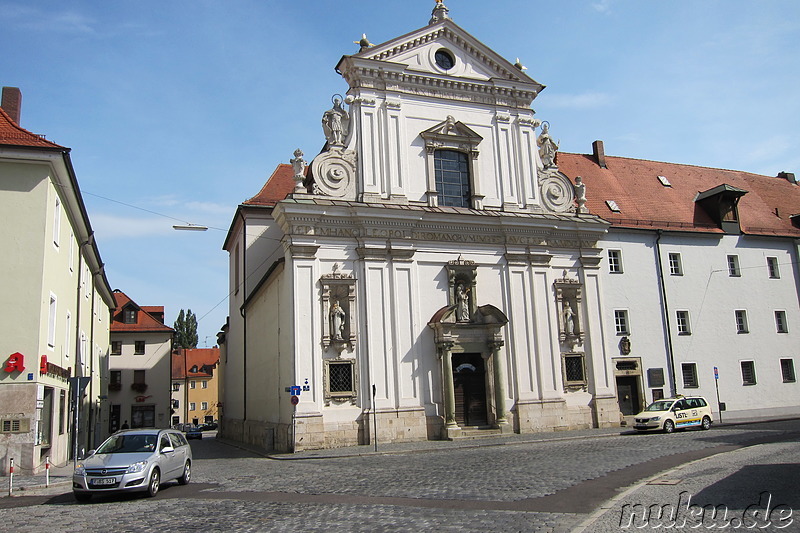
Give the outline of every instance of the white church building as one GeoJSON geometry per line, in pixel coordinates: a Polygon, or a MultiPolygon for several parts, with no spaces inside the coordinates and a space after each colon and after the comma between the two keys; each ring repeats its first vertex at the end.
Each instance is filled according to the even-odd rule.
{"type": "MultiPolygon", "coordinates": [[[[614,228],[596,177],[605,171],[576,173],[586,156],[559,153],[546,124],[535,117],[531,104],[544,87],[450,20],[447,7],[438,1],[427,26],[376,46],[363,39],[359,53],[342,57],[337,67],[349,88],[321,115],[326,147],[308,163],[299,149],[289,165],[280,165],[258,194],[239,205],[223,247],[230,255],[230,318],[220,337],[224,368],[220,435],[273,450],[298,450],[384,442],[457,438],[474,434],[519,433],[620,425],[624,415],[658,395],[647,374],[663,375],[662,394],[668,395],[676,367],[701,357],[696,351],[684,358],[676,339],[668,366],[659,287],[652,268],[635,278],[647,300],[631,303],[620,296],[606,297],[621,279],[609,271],[609,251],[624,248],[625,262],[651,245],[614,228]],[[617,310],[628,310],[631,327],[639,325],[639,304],[648,317],[623,342],[615,323],[617,310]]],[[[785,286],[795,294],[782,308],[798,316],[796,269],[787,266],[785,286]]],[[[693,303],[674,304],[683,311],[693,303]]]]}

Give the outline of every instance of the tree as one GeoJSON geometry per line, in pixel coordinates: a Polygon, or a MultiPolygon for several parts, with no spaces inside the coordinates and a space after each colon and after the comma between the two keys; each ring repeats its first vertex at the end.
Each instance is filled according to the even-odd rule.
{"type": "Polygon", "coordinates": [[[197,325],[197,318],[189,308],[185,314],[182,308],[173,326],[175,330],[175,341],[176,347],[187,349],[191,349],[196,348],[198,342],[197,325]]]}

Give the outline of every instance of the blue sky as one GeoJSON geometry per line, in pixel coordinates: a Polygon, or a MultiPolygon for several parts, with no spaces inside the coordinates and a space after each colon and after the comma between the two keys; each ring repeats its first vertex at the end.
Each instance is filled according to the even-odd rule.
{"type": "MultiPolygon", "coordinates": [[[[341,56],[357,52],[355,42],[364,32],[376,44],[427,25],[434,0],[370,1],[169,0],[105,1],[0,0],[0,85],[19,87],[23,92],[22,126],[72,149],[72,158],[112,287],[123,290],[141,305],[164,305],[170,326],[181,308],[191,308],[199,318],[200,346],[211,346],[227,314],[227,254],[220,248],[237,205],[257,192],[279,162],[287,162],[299,146],[310,160],[325,142],[319,120],[334,93],[346,93],[346,83],[332,70],[341,56]],[[170,217],[211,227],[206,233],[173,231],[170,217]]],[[[579,0],[446,0],[452,18],[467,31],[512,62],[519,56],[529,75],[547,87],[532,105],[538,118],[549,121],[563,151],[587,153],[595,139],[604,139],[606,154],[742,170],[770,175],[781,171],[800,172],[800,3],[796,0],[695,0],[691,1],[579,0]]]]}

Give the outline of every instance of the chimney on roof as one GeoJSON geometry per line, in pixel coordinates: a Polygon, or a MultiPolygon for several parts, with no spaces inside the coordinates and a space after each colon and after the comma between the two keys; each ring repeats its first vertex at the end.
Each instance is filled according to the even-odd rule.
{"type": "Polygon", "coordinates": [[[593,154],[595,158],[598,165],[602,168],[607,168],[605,157],[604,148],[604,144],[602,140],[597,140],[592,143],[593,150],[593,154]]]}
{"type": "Polygon", "coordinates": [[[18,126],[20,124],[21,108],[22,97],[20,89],[15,87],[2,87],[2,95],[0,105],[3,109],[18,126]]]}
{"type": "Polygon", "coordinates": [[[778,173],[777,177],[782,179],[786,179],[788,181],[793,184],[797,184],[797,181],[794,173],[790,173],[783,171],[782,171],[778,173]]]}

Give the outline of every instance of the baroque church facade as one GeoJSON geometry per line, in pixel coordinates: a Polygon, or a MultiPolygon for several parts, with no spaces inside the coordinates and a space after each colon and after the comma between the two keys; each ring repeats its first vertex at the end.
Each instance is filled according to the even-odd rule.
{"type": "Polygon", "coordinates": [[[793,173],[764,176],[736,171],[606,156],[602,141],[594,141],[592,154],[563,154],[530,106],[544,87],[454,23],[439,0],[427,26],[376,46],[363,37],[357,54],[342,57],[336,68],[349,87],[321,117],[325,148],[308,162],[299,148],[289,163],[280,165],[260,191],[238,207],[223,248],[230,253],[230,314],[221,334],[221,435],[271,450],[287,451],[364,444],[625,425],[651,401],[678,394],[706,396],[718,420],[800,415],[800,388],[795,375],[800,318],[800,189],[793,173]]]}
{"type": "Polygon", "coordinates": [[[359,53],[343,57],[336,67],[349,86],[344,97],[336,95],[322,118],[325,149],[308,163],[299,149],[289,165],[280,165],[261,191],[238,208],[223,248],[230,253],[230,317],[222,333],[224,373],[222,435],[269,449],[297,450],[392,441],[456,438],[477,430],[488,433],[528,432],[619,425],[620,417],[612,369],[600,334],[603,250],[598,246],[610,224],[587,211],[583,184],[566,176],[557,166],[557,146],[530,106],[544,87],[454,23],[443,3],[437,2],[427,26],[377,46],[363,39],[359,53]]]}

